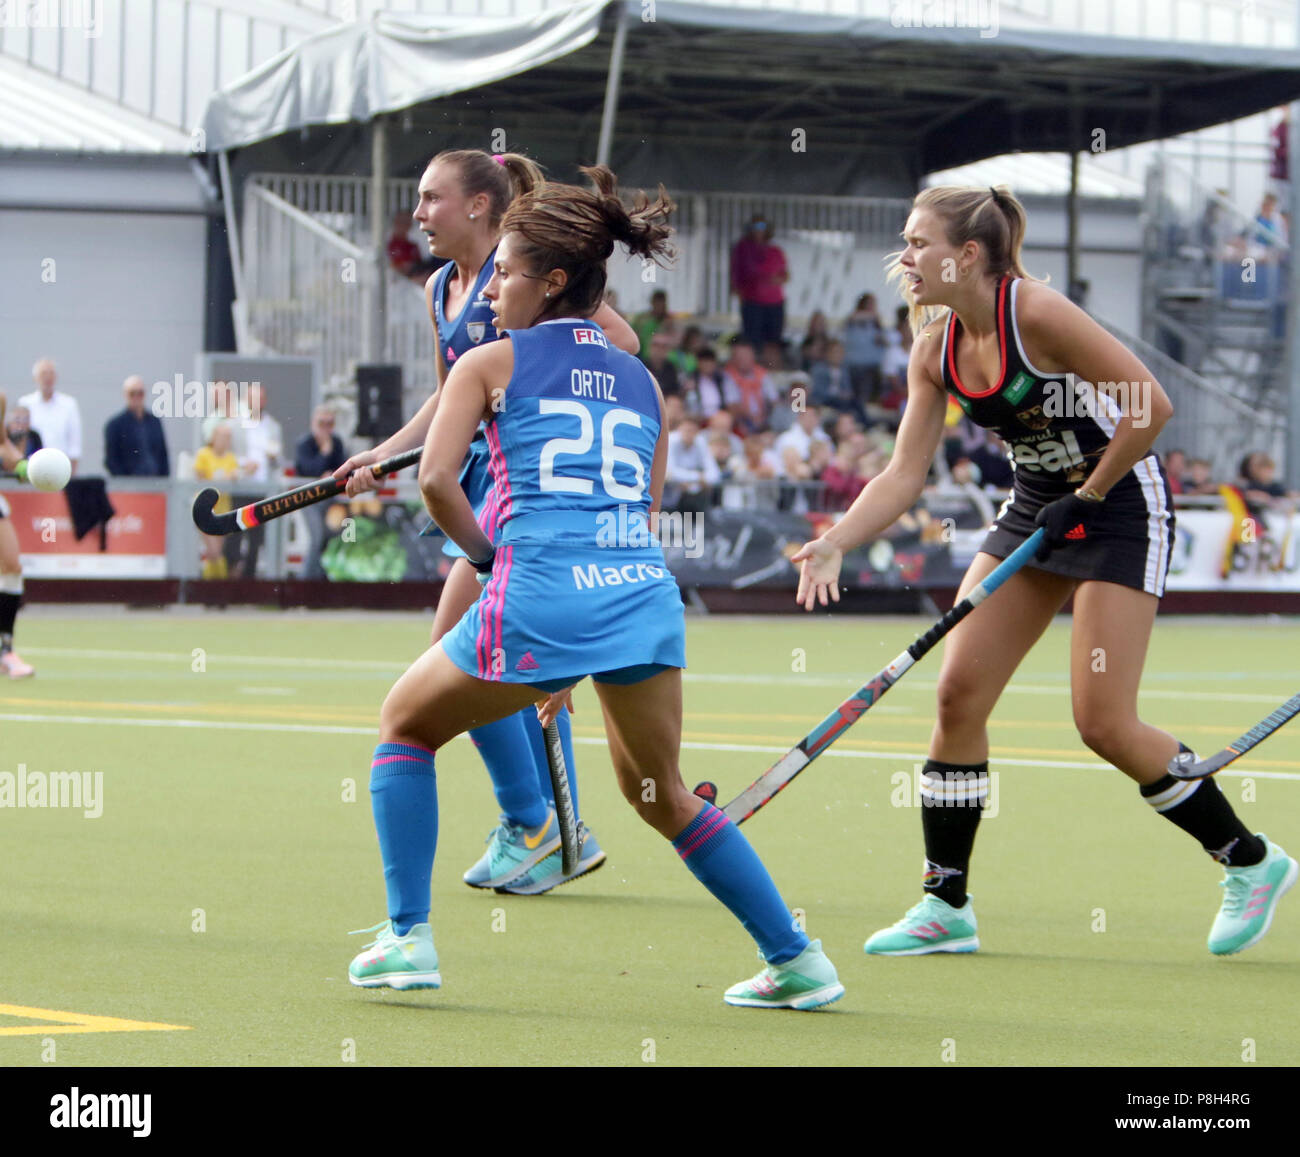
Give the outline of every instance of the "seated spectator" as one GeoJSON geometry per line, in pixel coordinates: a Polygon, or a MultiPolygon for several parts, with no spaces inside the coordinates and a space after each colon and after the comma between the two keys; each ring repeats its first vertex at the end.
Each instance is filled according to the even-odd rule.
{"type": "Polygon", "coordinates": [[[30,413],[26,406],[18,405],[9,411],[6,434],[21,456],[28,458],[43,446],[40,434],[30,428],[30,413]]]}
{"type": "Polygon", "coordinates": [[[708,506],[709,488],[719,481],[718,467],[705,442],[699,436],[700,428],[696,418],[684,414],[678,426],[668,437],[664,507],[671,510],[702,511],[708,506]]]}
{"type": "Polygon", "coordinates": [[[664,413],[665,423],[670,433],[676,430],[687,413],[684,400],[680,395],[666,395],[664,399],[664,413]]]}
{"type": "Polygon", "coordinates": [[[1213,479],[1213,465],[1208,459],[1196,458],[1189,460],[1187,474],[1183,484],[1183,494],[1190,496],[1218,495],[1220,484],[1213,479]]]}
{"type": "Polygon", "coordinates": [[[811,373],[816,365],[826,360],[826,351],[831,339],[811,336],[805,338],[800,345],[799,358],[799,366],[806,372],[811,373]]]}
{"type": "Polygon", "coordinates": [[[801,371],[785,375],[787,384],[784,390],[781,404],[774,405],[769,415],[769,429],[773,434],[780,436],[793,427],[800,412],[811,410],[820,418],[820,409],[811,401],[811,386],[809,376],[801,371]]]}
{"type": "Polygon", "coordinates": [[[1169,483],[1172,495],[1181,495],[1184,491],[1184,479],[1187,473],[1186,456],[1184,451],[1180,449],[1171,449],[1164,455],[1163,464],[1169,483]]]}
{"type": "Polygon", "coordinates": [[[746,485],[733,485],[724,489],[724,505],[729,508],[775,509],[777,505],[777,490],[773,484],[780,472],[780,466],[776,457],[768,447],[762,434],[754,433],[744,438],[743,452],[732,457],[730,466],[733,483],[746,485]]]}
{"type": "Polygon", "coordinates": [[[147,410],[145,405],[146,387],[143,378],[133,374],[122,383],[127,407],[109,420],[104,427],[104,462],[106,471],[112,476],[167,477],[170,472],[169,457],[161,420],[147,410]]]}
{"type": "Polygon", "coordinates": [[[1283,484],[1276,480],[1276,463],[1267,453],[1253,452],[1243,458],[1239,467],[1239,485],[1248,504],[1266,508],[1272,505],[1274,499],[1288,497],[1289,493],[1283,484]]]}
{"type": "Polygon", "coordinates": [[[644,363],[656,379],[665,397],[682,394],[682,388],[676,366],[668,359],[669,352],[673,348],[671,332],[664,326],[650,338],[648,350],[643,344],[644,353],[643,357],[644,363]]]}
{"type": "Polygon", "coordinates": [[[1002,489],[1011,487],[1014,475],[1007,447],[993,431],[989,430],[985,432],[985,441],[969,455],[970,461],[978,467],[984,484],[1002,489]]]}
{"type": "Polygon", "coordinates": [[[860,456],[851,442],[846,440],[837,447],[830,461],[822,472],[821,479],[824,486],[822,506],[827,511],[846,511],[869,480],[859,472],[860,456]]]}
{"type": "Polygon", "coordinates": [[[865,407],[878,399],[882,386],[881,369],[886,341],[878,313],[875,295],[868,293],[859,298],[854,310],[845,323],[842,336],[846,347],[846,359],[858,401],[865,407]]]}
{"type": "Polygon", "coordinates": [[[912,336],[909,319],[909,306],[900,306],[896,311],[895,326],[886,332],[886,346],[881,365],[881,371],[883,380],[881,405],[887,409],[898,409],[906,397],[908,368],[912,343],[912,336]]]}
{"type": "Polygon", "coordinates": [[[811,371],[812,399],[819,406],[829,406],[841,412],[853,413],[865,426],[865,415],[858,403],[849,371],[845,362],[846,352],[842,342],[834,340],[827,343],[825,360],[814,365],[811,371]]]}
{"type": "Polygon", "coordinates": [[[650,310],[637,314],[630,323],[640,342],[640,348],[644,351],[649,347],[651,340],[660,327],[669,319],[666,290],[655,290],[651,296],[650,310]]]}
{"type": "Polygon", "coordinates": [[[298,476],[310,479],[333,473],[346,461],[347,455],[342,441],[334,432],[336,419],[333,411],[329,406],[321,405],[314,409],[311,420],[310,432],[302,436],[296,443],[294,457],[294,471],[298,476]]]}
{"type": "Polygon", "coordinates": [[[698,355],[705,343],[699,326],[691,325],[686,328],[682,334],[679,342],[669,353],[669,360],[675,365],[682,381],[696,374],[698,355]]]}
{"type": "Polygon", "coordinates": [[[815,340],[827,341],[830,337],[828,319],[823,311],[817,310],[809,318],[804,341],[815,340]]]}
{"type": "MultiPolygon", "coordinates": [[[[734,456],[732,448],[730,435],[712,432],[707,435],[708,451],[714,462],[718,472],[718,483],[724,484],[732,480],[731,460],[734,456]]],[[[721,489],[715,488],[710,505],[721,505],[721,489]]]]}
{"type": "Polygon", "coordinates": [[[741,438],[736,435],[732,418],[726,410],[715,412],[707,421],[707,430],[710,438],[720,435],[726,437],[730,448],[729,457],[742,453],[744,444],[741,438]]]}
{"type": "Polygon", "coordinates": [[[771,378],[756,361],[753,345],[744,337],[733,339],[730,357],[723,372],[736,389],[737,401],[730,407],[737,424],[743,432],[755,432],[767,426],[772,406],[779,398],[771,378]]]}
{"type": "Polygon", "coordinates": [[[708,420],[720,411],[729,410],[740,402],[740,393],[734,382],[719,368],[716,353],[712,347],[701,347],[697,354],[697,369],[690,385],[696,396],[695,408],[703,419],[708,420]]]}
{"type": "Polygon", "coordinates": [[[821,426],[819,412],[814,409],[805,409],[796,413],[794,423],[777,438],[773,448],[780,463],[783,476],[791,480],[806,481],[818,478],[831,457],[833,447],[830,437],[821,426]]]}

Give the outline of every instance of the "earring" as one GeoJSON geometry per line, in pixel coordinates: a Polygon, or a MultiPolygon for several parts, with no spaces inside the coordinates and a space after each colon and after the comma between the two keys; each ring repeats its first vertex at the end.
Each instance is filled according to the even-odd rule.
{"type": "Polygon", "coordinates": [[[473,213],[471,213],[468,215],[471,220],[475,219],[476,215],[473,213]]]}
{"type": "Polygon", "coordinates": [[[545,298],[549,298],[551,296],[551,292],[550,291],[546,291],[544,295],[545,298]]]}

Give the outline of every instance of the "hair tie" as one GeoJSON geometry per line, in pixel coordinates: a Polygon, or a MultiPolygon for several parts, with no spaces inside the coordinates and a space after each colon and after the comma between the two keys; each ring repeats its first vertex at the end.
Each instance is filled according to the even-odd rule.
{"type": "Polygon", "coordinates": [[[505,163],[504,155],[500,154],[495,154],[491,157],[495,162],[503,166],[505,163]]]}

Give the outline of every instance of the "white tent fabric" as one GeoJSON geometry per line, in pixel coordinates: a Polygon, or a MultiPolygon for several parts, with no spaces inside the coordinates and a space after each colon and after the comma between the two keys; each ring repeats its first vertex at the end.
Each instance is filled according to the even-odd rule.
{"type": "Polygon", "coordinates": [[[358,122],[526,72],[582,48],[596,37],[607,0],[592,0],[576,6],[523,19],[455,26],[426,17],[378,13],[368,22],[341,25],[306,38],[210,98],[201,123],[207,152],[233,149],[307,126],[358,122]]]}

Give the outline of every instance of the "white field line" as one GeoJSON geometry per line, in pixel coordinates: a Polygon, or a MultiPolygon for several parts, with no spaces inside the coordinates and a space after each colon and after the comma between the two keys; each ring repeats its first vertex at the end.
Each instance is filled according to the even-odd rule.
{"type": "MultiPolygon", "coordinates": [[[[182,719],[164,719],[0,713],[0,720],[13,723],[171,728],[181,729],[376,736],[377,728],[318,724],[298,724],[182,719]]],[[[1004,765],[1056,769],[1107,770],[1109,765],[1096,761],[1084,762],[992,757],[990,762],[1004,765]]],[[[681,748],[685,750],[784,755],[788,749],[773,746],[682,741],[681,748]]],[[[924,762],[924,753],[842,750],[827,750],[822,757],[849,759],[881,759],[896,762],[924,762]]],[[[1225,770],[1219,776],[1262,778],[1300,781],[1300,772],[1225,770]]],[[[591,746],[605,746],[605,739],[574,736],[573,743],[591,746]]]]}
{"type": "MultiPolygon", "coordinates": [[[[399,661],[308,657],[225,655],[218,652],[205,651],[206,674],[221,673],[223,665],[274,667],[300,670],[343,669],[401,672],[409,665],[399,661]]],[[[704,673],[687,671],[683,675],[684,683],[789,686],[841,689],[845,698],[873,671],[856,675],[828,676],[804,674],[704,673]]],[[[1240,702],[1280,705],[1294,692],[1264,693],[1246,693],[1212,690],[1154,689],[1143,687],[1139,696],[1151,699],[1240,702]]],[[[192,653],[184,653],[25,647],[24,653],[75,658],[125,660],[151,662],[172,662],[189,666],[193,660],[192,653]]],[[[1011,682],[1003,693],[1059,695],[1068,693],[1068,683],[1040,684],[1011,682]]],[[[890,689],[932,693],[938,688],[935,681],[903,680],[890,689]]],[[[1266,676],[1256,672],[1227,672],[1205,677],[1209,679],[1279,678],[1284,676],[1266,676]]],[[[1149,673],[1147,681],[1159,680],[1159,673],[1149,673]]]]}

